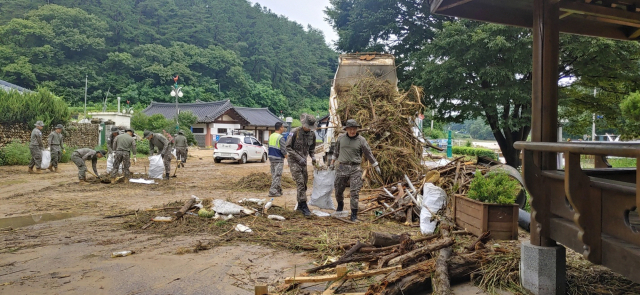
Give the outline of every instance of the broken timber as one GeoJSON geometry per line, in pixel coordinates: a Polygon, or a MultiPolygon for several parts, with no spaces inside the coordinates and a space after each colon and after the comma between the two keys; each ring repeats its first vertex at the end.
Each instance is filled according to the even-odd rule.
{"type": "MultiPolygon", "coordinates": [[[[285,283],[289,284],[292,283],[307,283],[322,282],[338,280],[341,277],[337,274],[319,276],[303,277],[289,277],[285,278],[285,283]]],[[[353,272],[347,273],[344,275],[344,279],[352,279],[372,276],[380,274],[388,273],[393,271],[401,269],[400,265],[379,269],[363,271],[353,272]]]]}

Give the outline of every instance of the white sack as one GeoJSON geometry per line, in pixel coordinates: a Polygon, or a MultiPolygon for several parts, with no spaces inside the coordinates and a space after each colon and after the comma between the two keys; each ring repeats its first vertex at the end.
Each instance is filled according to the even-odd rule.
{"type": "Polygon", "coordinates": [[[334,184],[336,176],[336,170],[314,170],[314,175],[312,195],[308,204],[318,207],[322,209],[326,209],[335,210],[336,208],[334,205],[332,197],[332,193],[334,189],[334,184]]]}
{"type": "Polygon", "coordinates": [[[161,156],[159,155],[149,156],[149,178],[156,179],[162,179],[164,171],[164,164],[161,156]]]}
{"type": "Polygon", "coordinates": [[[133,183],[150,184],[155,184],[155,181],[153,180],[146,180],[142,178],[138,178],[140,179],[130,179],[129,182],[133,183]]]}
{"type": "Polygon", "coordinates": [[[174,148],[172,151],[173,158],[176,158],[177,159],[176,153],[176,149],[174,148]]]}
{"type": "Polygon", "coordinates": [[[436,186],[431,183],[427,183],[423,189],[423,197],[422,206],[420,214],[420,227],[422,234],[433,234],[437,225],[437,221],[431,221],[432,216],[436,214],[439,210],[443,208],[446,203],[447,196],[445,191],[439,187],[436,186]]]}
{"type": "MultiPolygon", "coordinates": [[[[110,153],[109,155],[108,153],[107,164],[106,172],[111,174],[111,170],[113,169],[113,164],[115,160],[115,155],[114,153],[110,153]]],[[[121,162],[118,173],[122,173],[123,165],[121,162]]]]}
{"type": "Polygon", "coordinates": [[[40,168],[43,169],[48,169],[50,165],[51,159],[51,152],[46,150],[42,151],[42,159],[40,168]]]}
{"type": "Polygon", "coordinates": [[[211,209],[218,213],[222,215],[235,214],[240,214],[240,213],[245,211],[245,208],[236,204],[219,199],[214,199],[212,202],[213,205],[211,209]]]}
{"type": "Polygon", "coordinates": [[[328,217],[332,215],[330,214],[322,211],[315,209],[317,210],[313,210],[311,213],[319,217],[328,217]]]}

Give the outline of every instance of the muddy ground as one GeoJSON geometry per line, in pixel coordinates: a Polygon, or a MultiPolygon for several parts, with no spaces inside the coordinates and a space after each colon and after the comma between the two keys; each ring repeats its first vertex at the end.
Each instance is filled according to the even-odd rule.
{"type": "MultiPolygon", "coordinates": [[[[238,243],[218,246],[197,253],[181,254],[180,249],[191,248],[200,240],[217,240],[218,236],[186,235],[168,236],[124,229],[125,218],[104,219],[104,216],[140,209],[146,209],[178,200],[184,200],[193,195],[203,198],[215,198],[235,200],[251,197],[266,198],[267,192],[237,191],[232,183],[253,172],[269,172],[269,163],[250,163],[242,165],[231,163],[214,164],[210,150],[191,151],[187,166],[178,170],[176,178],[155,185],[133,184],[110,184],[94,183],[84,186],[77,185],[77,169],[73,163],[60,164],[61,173],[27,174],[27,166],[0,167],[0,293],[5,294],[231,294],[253,294],[254,285],[267,284],[273,286],[284,279],[310,267],[314,259],[305,253],[274,249],[256,244],[238,243]],[[112,251],[131,250],[136,254],[120,258],[111,258],[112,251]]],[[[283,197],[275,199],[273,204],[290,209],[295,206],[295,189],[285,189],[283,197]]],[[[148,167],[147,158],[141,157],[136,165],[130,169],[135,173],[144,173],[148,167]]],[[[477,288],[466,285],[456,294],[480,294],[477,288]]],[[[101,160],[98,164],[98,172],[104,173],[107,161],[101,160]]],[[[284,175],[290,176],[286,165],[284,175]]]]}

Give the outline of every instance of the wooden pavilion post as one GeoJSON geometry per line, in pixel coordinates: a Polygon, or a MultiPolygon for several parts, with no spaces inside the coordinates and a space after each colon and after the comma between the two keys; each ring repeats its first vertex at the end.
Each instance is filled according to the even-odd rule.
{"type": "MultiPolygon", "coordinates": [[[[559,5],[557,0],[535,0],[533,15],[533,43],[532,116],[531,139],[535,142],[556,142],[558,126],[558,75],[559,53],[559,5]]],[[[555,246],[556,242],[551,240],[549,231],[550,205],[549,195],[538,190],[538,194],[533,196],[532,206],[531,235],[531,244],[539,246],[555,246]]],[[[533,163],[542,170],[557,169],[556,154],[548,152],[539,152],[534,157],[533,163]]],[[[537,177],[541,182],[543,177],[537,177]]]]}

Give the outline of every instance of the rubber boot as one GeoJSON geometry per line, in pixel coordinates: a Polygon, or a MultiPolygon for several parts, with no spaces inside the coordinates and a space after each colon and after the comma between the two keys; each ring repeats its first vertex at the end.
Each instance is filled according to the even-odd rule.
{"type": "Polygon", "coordinates": [[[50,165],[48,169],[50,172],[54,172],[54,170],[53,166],[50,165]]]}
{"type": "Polygon", "coordinates": [[[29,167],[28,169],[28,173],[30,174],[34,174],[35,173],[33,169],[33,167],[29,167]]]}
{"type": "Polygon", "coordinates": [[[89,183],[84,179],[79,179],[79,183],[77,184],[82,185],[88,185],[89,183]]]}
{"type": "Polygon", "coordinates": [[[306,202],[299,202],[298,205],[297,210],[302,212],[301,213],[306,217],[308,217],[312,214],[311,213],[309,209],[306,202]]]}
{"type": "Polygon", "coordinates": [[[37,174],[42,174],[42,172],[43,174],[42,169],[38,168],[35,170],[34,169],[34,173],[37,174]]]}
{"type": "Polygon", "coordinates": [[[351,209],[351,215],[350,219],[352,222],[356,222],[358,221],[357,217],[358,211],[358,209],[351,209]]]}
{"type": "Polygon", "coordinates": [[[54,170],[55,173],[59,173],[60,171],[58,167],[55,167],[54,170]]]}
{"type": "Polygon", "coordinates": [[[343,211],[344,203],[344,201],[339,201],[337,202],[338,204],[336,211],[336,212],[340,212],[343,211]]]}
{"type": "Polygon", "coordinates": [[[170,173],[166,173],[165,175],[165,179],[168,180],[170,179],[170,173]]]}

